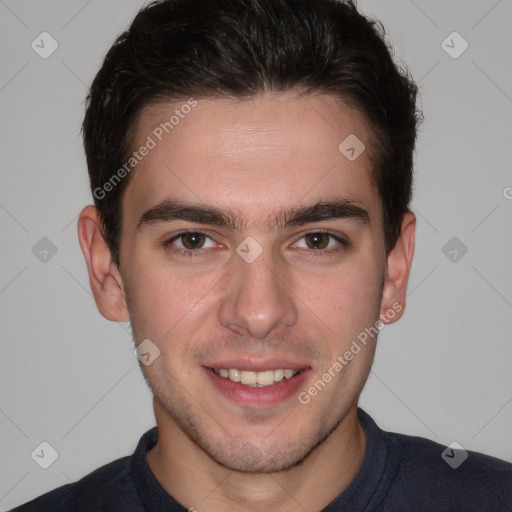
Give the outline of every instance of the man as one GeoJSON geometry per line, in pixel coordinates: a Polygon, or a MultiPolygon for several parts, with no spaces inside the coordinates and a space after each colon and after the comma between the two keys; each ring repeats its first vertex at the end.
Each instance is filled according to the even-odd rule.
{"type": "Polygon", "coordinates": [[[359,14],[352,3],[332,0],[166,0],[146,6],[113,45],[91,87],[84,124],[84,140],[95,206],[87,206],[79,217],[78,232],[97,306],[102,315],[115,322],[130,320],[144,375],[153,392],[157,427],[143,435],[134,454],[103,467],[77,482],[53,491],[15,510],[87,511],[223,510],[333,511],[512,510],[512,464],[472,452],[455,470],[440,457],[445,447],[424,439],[384,432],[356,405],[373,361],[378,330],[402,317],[414,247],[415,217],[411,211],[412,161],[418,119],[415,84],[395,66],[377,25],[359,14]]]}

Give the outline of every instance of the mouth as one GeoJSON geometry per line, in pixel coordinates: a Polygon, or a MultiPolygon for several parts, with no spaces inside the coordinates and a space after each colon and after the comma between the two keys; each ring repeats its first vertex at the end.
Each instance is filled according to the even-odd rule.
{"type": "Polygon", "coordinates": [[[287,369],[271,369],[257,372],[248,370],[216,368],[209,368],[216,374],[223,378],[229,379],[230,381],[251,387],[265,387],[272,386],[285,379],[289,379],[300,373],[301,370],[287,369]]]}
{"type": "Polygon", "coordinates": [[[246,365],[236,368],[231,365],[203,366],[202,369],[217,392],[240,405],[261,408],[276,405],[297,396],[299,387],[303,384],[308,375],[312,371],[310,367],[298,366],[294,368],[286,367],[292,365],[282,365],[278,364],[265,366],[259,365],[246,365]]]}

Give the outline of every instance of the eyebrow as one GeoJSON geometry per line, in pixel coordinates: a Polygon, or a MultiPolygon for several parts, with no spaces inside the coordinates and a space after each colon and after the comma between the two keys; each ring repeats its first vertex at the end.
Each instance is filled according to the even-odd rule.
{"type": "MultiPolygon", "coordinates": [[[[137,230],[146,225],[171,222],[177,220],[183,220],[203,224],[212,225],[234,231],[243,231],[248,226],[236,213],[229,209],[223,210],[208,205],[169,200],[164,200],[144,213],[140,218],[137,225],[137,230]]],[[[353,200],[343,198],[319,202],[309,206],[295,206],[283,210],[266,222],[266,230],[271,231],[277,227],[281,229],[298,226],[321,221],[341,219],[358,222],[363,225],[370,225],[370,218],[368,212],[363,208],[355,204],[353,200]]]]}

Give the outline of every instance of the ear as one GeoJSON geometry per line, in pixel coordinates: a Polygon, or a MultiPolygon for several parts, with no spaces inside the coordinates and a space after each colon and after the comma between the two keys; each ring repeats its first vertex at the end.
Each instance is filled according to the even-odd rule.
{"type": "Polygon", "coordinates": [[[402,316],[405,308],[407,285],[413,257],[415,245],[415,237],[416,217],[411,211],[404,215],[402,222],[400,235],[395,246],[389,253],[387,257],[385,278],[380,313],[380,319],[383,323],[388,324],[395,322],[402,316]]]}
{"type": "Polygon", "coordinates": [[[81,211],[78,221],[78,235],[81,248],[87,264],[90,284],[98,310],[106,319],[118,322],[130,320],[126,303],[123,283],[117,266],[114,262],[109,248],[101,232],[101,224],[98,210],[90,204],[81,211]]]}

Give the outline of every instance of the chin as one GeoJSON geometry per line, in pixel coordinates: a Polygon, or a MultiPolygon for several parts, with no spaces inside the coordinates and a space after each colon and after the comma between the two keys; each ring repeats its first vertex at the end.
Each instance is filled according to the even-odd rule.
{"type": "Polygon", "coordinates": [[[299,443],[287,441],[281,445],[275,445],[263,448],[258,448],[257,444],[247,442],[238,447],[232,446],[228,443],[223,447],[218,445],[212,446],[202,446],[209,443],[198,443],[205,453],[217,463],[227,469],[243,473],[272,473],[289,469],[301,463],[313,449],[312,445],[307,446],[303,440],[299,443]]]}
{"type": "Polygon", "coordinates": [[[259,437],[251,436],[247,431],[242,435],[235,437],[224,431],[220,435],[225,439],[215,439],[212,435],[202,431],[189,424],[188,436],[215,462],[229,470],[245,473],[272,473],[286,470],[299,465],[308,458],[314,450],[322,444],[338,426],[341,420],[338,420],[327,428],[323,428],[317,423],[292,434],[288,431],[282,430],[283,439],[269,439],[272,433],[266,433],[259,437]]]}

